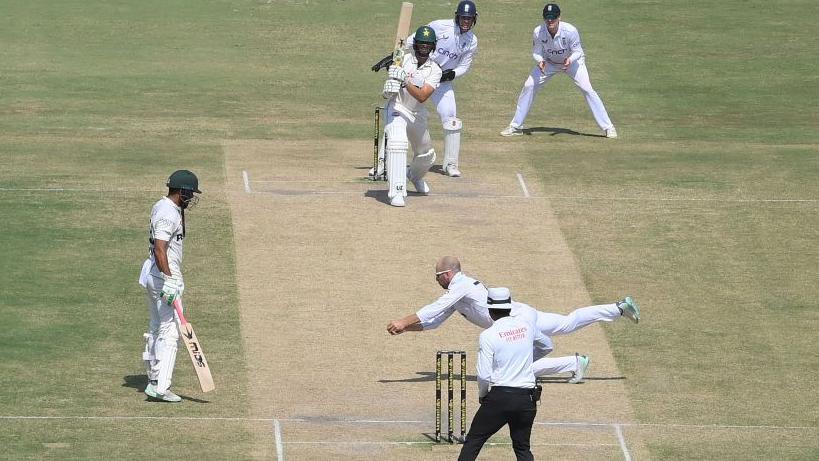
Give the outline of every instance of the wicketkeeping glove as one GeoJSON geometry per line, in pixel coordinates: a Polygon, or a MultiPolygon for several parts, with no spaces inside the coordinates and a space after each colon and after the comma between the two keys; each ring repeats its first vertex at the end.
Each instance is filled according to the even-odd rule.
{"type": "Polygon", "coordinates": [[[389,54],[374,65],[371,68],[372,71],[377,72],[381,69],[390,66],[393,62],[393,55],[389,54]]]}
{"type": "Polygon", "coordinates": [[[392,97],[398,93],[401,88],[401,83],[398,81],[393,79],[389,79],[385,81],[383,89],[382,95],[384,99],[388,99],[392,97]]]}
{"type": "Polygon", "coordinates": [[[163,273],[164,283],[162,288],[161,297],[165,298],[166,302],[171,306],[177,297],[181,296],[183,287],[181,277],[177,275],[168,276],[163,273]]]}
{"type": "Polygon", "coordinates": [[[440,80],[440,82],[444,82],[454,80],[455,76],[455,71],[451,69],[449,70],[443,71],[442,76],[440,80]]]}
{"type": "Polygon", "coordinates": [[[393,65],[388,68],[388,75],[390,79],[393,79],[403,83],[407,80],[407,73],[403,68],[398,66],[393,65]]]}

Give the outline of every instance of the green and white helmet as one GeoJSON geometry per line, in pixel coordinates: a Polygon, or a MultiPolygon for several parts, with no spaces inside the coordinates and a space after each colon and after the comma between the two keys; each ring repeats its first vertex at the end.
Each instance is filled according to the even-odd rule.
{"type": "Polygon", "coordinates": [[[182,209],[193,207],[198,201],[198,197],[193,194],[202,194],[198,187],[198,178],[194,173],[188,170],[177,170],[171,174],[166,183],[167,187],[171,190],[179,190],[182,201],[182,209]]]}

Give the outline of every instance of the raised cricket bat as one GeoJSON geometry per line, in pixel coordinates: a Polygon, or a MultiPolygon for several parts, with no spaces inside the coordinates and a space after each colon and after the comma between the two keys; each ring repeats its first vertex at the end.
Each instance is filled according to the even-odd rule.
{"type": "Polygon", "coordinates": [[[183,314],[181,300],[178,298],[174,300],[173,305],[176,312],[176,320],[179,331],[188,352],[201,387],[202,392],[214,391],[215,387],[209,366],[205,357],[203,350],[191,324],[185,318],[183,314]]]}
{"type": "Polygon", "coordinates": [[[395,39],[393,55],[393,64],[400,67],[404,54],[404,48],[406,44],[406,40],[410,31],[410,26],[413,8],[413,3],[407,2],[403,2],[401,8],[398,26],[395,39]]]}

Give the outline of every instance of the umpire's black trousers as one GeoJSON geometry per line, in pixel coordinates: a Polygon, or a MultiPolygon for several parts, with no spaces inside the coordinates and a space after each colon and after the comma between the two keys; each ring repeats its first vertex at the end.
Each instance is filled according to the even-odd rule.
{"type": "Polygon", "coordinates": [[[490,392],[486,395],[473,420],[458,459],[460,461],[476,460],[482,447],[488,439],[505,425],[509,425],[513,448],[518,461],[530,461],[535,460],[530,450],[530,438],[532,426],[537,412],[537,407],[533,397],[533,389],[528,389],[496,386],[491,388],[490,392]]]}

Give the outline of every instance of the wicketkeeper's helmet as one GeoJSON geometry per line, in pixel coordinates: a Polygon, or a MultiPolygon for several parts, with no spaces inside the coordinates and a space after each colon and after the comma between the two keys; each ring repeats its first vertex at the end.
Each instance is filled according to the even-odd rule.
{"type": "Polygon", "coordinates": [[[461,0],[458,5],[455,14],[455,19],[456,25],[460,26],[460,17],[466,17],[473,18],[473,22],[470,28],[474,26],[477,22],[478,16],[477,10],[474,2],[470,0],[461,0]]]}

